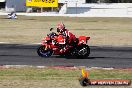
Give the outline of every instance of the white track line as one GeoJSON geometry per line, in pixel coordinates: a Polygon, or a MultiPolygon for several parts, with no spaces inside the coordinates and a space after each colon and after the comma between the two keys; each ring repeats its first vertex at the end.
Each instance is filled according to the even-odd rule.
{"type": "Polygon", "coordinates": [[[9,42],[0,42],[0,44],[9,44],[9,42]]]}

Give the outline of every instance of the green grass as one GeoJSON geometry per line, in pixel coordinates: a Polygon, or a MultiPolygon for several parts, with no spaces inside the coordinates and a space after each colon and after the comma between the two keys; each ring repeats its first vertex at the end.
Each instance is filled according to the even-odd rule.
{"type": "MultiPolygon", "coordinates": [[[[78,79],[80,78],[81,74],[81,69],[71,70],[66,69],[62,69],[44,68],[26,67],[24,68],[14,68],[4,69],[0,69],[0,88],[34,88],[45,88],[43,87],[50,88],[83,88],[79,83],[78,79]]],[[[89,78],[92,79],[128,79],[132,80],[132,70],[122,69],[109,70],[95,69],[90,69],[92,70],[88,70],[89,74],[89,78]]],[[[114,88],[131,88],[132,86],[88,86],[88,88],[114,88]]]]}
{"type": "Polygon", "coordinates": [[[74,79],[78,77],[79,76],[78,72],[79,74],[79,70],[69,70],[53,69],[45,69],[29,68],[23,68],[19,69],[1,69],[0,72],[0,79],[8,79],[6,80],[10,79],[12,80],[16,79],[14,80],[18,79],[21,80],[19,79],[25,80],[23,79],[28,80],[38,80],[53,79],[74,79]]]}
{"type": "Polygon", "coordinates": [[[96,79],[103,79],[101,78],[108,79],[131,79],[132,81],[132,74],[131,76],[132,72],[132,71],[126,70],[118,70],[114,69],[116,70],[91,70],[91,74],[90,77],[96,79]]]}
{"type": "MultiPolygon", "coordinates": [[[[56,79],[54,80],[59,79],[70,80],[74,80],[79,78],[81,74],[81,70],[71,70],[57,69],[41,68],[42,69],[32,68],[12,68],[10,69],[1,69],[0,72],[0,79],[7,79],[5,80],[12,79],[12,80],[16,79],[14,80],[19,79],[34,80],[38,80],[42,79],[40,80],[51,79],[56,79]]],[[[132,71],[130,70],[103,70],[99,69],[101,70],[89,70],[89,75],[90,73],[89,78],[92,79],[108,79],[106,78],[117,79],[115,78],[120,79],[132,79],[132,71]]]]}

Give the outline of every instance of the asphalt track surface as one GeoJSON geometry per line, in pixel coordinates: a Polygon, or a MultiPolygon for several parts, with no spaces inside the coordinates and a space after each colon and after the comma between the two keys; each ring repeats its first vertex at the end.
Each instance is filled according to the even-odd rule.
{"type": "Polygon", "coordinates": [[[68,59],[57,56],[53,56],[49,58],[44,58],[40,57],[37,55],[36,50],[39,45],[29,45],[11,44],[0,44],[0,65],[32,65],[37,66],[35,65],[44,66],[79,66],[96,67],[107,67],[124,68],[132,68],[132,47],[111,47],[95,46],[91,46],[91,53],[89,57],[90,58],[84,59],[68,59]]]}

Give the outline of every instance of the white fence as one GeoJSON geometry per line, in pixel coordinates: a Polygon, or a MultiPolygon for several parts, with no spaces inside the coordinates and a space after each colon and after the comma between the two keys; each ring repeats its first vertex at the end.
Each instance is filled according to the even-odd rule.
{"type": "MultiPolygon", "coordinates": [[[[132,3],[98,3],[86,4],[82,4],[75,2],[77,3],[68,3],[63,6],[59,12],[59,13],[52,14],[50,13],[17,13],[20,15],[35,16],[65,16],[80,17],[132,17],[132,3]]],[[[16,10],[26,10],[26,7],[21,8],[23,9],[19,8],[22,5],[24,5],[24,1],[26,0],[17,0],[16,1],[18,1],[18,4],[13,3],[13,1],[15,1],[16,0],[9,0],[8,1],[6,4],[8,4],[6,8],[8,10],[10,10],[13,5],[16,6],[16,10]],[[9,4],[11,3],[12,3],[13,4],[9,4]],[[9,2],[11,1],[12,1],[12,2],[9,2]]],[[[4,15],[7,13],[0,13],[0,15],[4,14],[4,15]]]]}
{"type": "Polygon", "coordinates": [[[112,15],[110,16],[115,16],[132,15],[132,3],[105,3],[89,4],[84,4],[74,3],[70,4],[72,3],[68,3],[64,5],[60,11],[60,14],[80,14],[89,15],[98,16],[102,16],[100,15],[104,16],[104,15],[108,16],[112,15]]]}

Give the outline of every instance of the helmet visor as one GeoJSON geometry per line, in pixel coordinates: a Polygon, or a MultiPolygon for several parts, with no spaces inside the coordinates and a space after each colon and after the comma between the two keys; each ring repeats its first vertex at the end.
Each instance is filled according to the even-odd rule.
{"type": "Polygon", "coordinates": [[[61,29],[57,28],[57,32],[60,32],[60,30],[61,29]]]}

